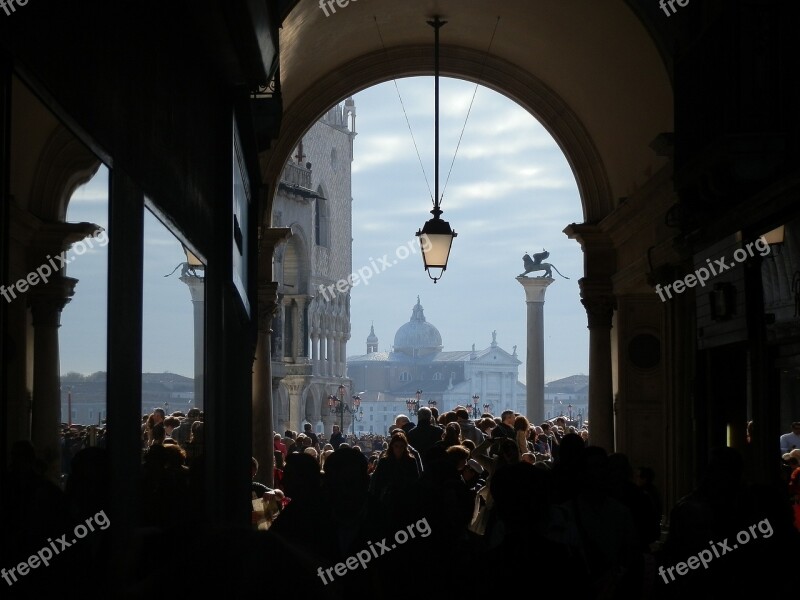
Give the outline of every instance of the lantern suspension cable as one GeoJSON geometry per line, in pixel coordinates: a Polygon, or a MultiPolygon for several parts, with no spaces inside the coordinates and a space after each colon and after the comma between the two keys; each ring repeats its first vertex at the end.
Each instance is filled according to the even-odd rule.
{"type": "Polygon", "coordinates": [[[439,30],[447,21],[441,21],[439,17],[435,16],[433,21],[427,21],[434,29],[434,33],[435,41],[434,45],[435,49],[434,63],[435,83],[435,195],[434,208],[438,209],[441,199],[439,195],[439,128],[439,109],[440,105],[439,98],[439,80],[440,74],[439,51],[440,44],[439,37],[439,30]]]}
{"type": "MultiPolygon", "coordinates": [[[[427,176],[415,138],[410,123],[407,112],[404,105],[396,79],[392,79],[404,115],[409,132],[414,146],[427,188],[433,203],[433,196],[427,176]]],[[[385,45],[379,25],[375,16],[373,14],[373,19],[375,24],[380,42],[383,49],[388,59],[388,51],[385,45]]]]}
{"type": "Polygon", "coordinates": [[[447,267],[452,241],[457,235],[450,227],[449,223],[440,218],[442,211],[440,207],[441,199],[439,195],[439,77],[440,73],[439,54],[439,30],[446,22],[435,16],[432,21],[426,22],[434,28],[435,53],[434,57],[435,89],[435,189],[432,213],[433,219],[428,220],[416,234],[419,237],[425,269],[431,279],[436,283],[442,276],[447,267]],[[440,269],[438,275],[431,274],[433,269],[440,269]]]}
{"type": "Polygon", "coordinates": [[[500,16],[498,16],[489,42],[481,69],[479,73],[465,119],[448,172],[442,192],[442,200],[445,193],[460,146],[477,92],[480,84],[482,84],[482,78],[490,53],[499,23],[500,16]]]}

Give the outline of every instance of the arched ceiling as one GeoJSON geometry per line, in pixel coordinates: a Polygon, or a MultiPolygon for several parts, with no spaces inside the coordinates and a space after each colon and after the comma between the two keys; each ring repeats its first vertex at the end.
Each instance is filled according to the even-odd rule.
{"type": "MultiPolygon", "coordinates": [[[[449,22],[441,30],[442,72],[484,83],[510,96],[532,111],[551,130],[572,164],[584,197],[579,170],[588,170],[587,160],[595,162],[607,179],[605,207],[613,206],[615,199],[629,195],[666,161],[649,147],[658,134],[673,131],[672,91],[669,77],[656,45],[640,21],[623,0],[351,0],[342,8],[335,1],[323,11],[318,0],[299,0],[286,15],[280,33],[281,81],[285,111],[283,136],[265,161],[281,165],[297,138],[331,105],[349,94],[392,77],[432,73],[432,59],[418,53],[427,49],[433,54],[433,30],[425,21],[436,13],[449,22]],[[508,71],[535,81],[537,97],[545,90],[556,99],[540,110],[538,98],[524,98],[525,93],[491,72],[505,63],[508,71]],[[584,144],[597,150],[580,159],[570,155],[570,140],[579,131],[589,138],[584,144]],[[488,61],[471,60],[467,66],[455,64],[461,55],[484,56],[499,15],[500,19],[488,61]],[[567,131],[554,125],[560,112],[579,124],[567,131]],[[386,68],[380,68],[381,53],[387,58],[386,68]],[[397,64],[389,66],[391,56],[397,64]]],[[[596,211],[586,211],[587,218],[600,218],[596,211]]]]}

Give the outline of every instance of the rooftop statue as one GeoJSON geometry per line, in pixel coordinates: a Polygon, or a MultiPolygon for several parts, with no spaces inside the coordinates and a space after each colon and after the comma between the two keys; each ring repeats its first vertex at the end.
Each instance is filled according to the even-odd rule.
{"type": "Polygon", "coordinates": [[[529,273],[537,271],[543,271],[545,272],[537,278],[552,278],[552,270],[554,270],[561,276],[566,279],[570,279],[559,272],[554,265],[543,261],[549,257],[550,253],[544,249],[541,253],[537,253],[533,254],[533,259],[527,252],[523,257],[525,271],[517,277],[525,277],[529,273]]]}
{"type": "Polygon", "coordinates": [[[195,267],[191,266],[188,262],[180,262],[175,268],[172,272],[163,277],[168,277],[175,273],[180,267],[181,273],[180,277],[186,277],[190,275],[195,277],[200,278],[197,272],[195,267]]]}

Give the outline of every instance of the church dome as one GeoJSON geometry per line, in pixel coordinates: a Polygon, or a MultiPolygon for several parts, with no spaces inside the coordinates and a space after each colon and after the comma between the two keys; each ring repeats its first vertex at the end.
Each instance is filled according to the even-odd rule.
{"type": "Polygon", "coordinates": [[[442,340],[441,335],[437,328],[425,319],[423,308],[418,297],[417,304],[413,307],[411,319],[397,330],[394,340],[394,351],[403,353],[413,356],[422,356],[442,351],[442,340]]]}

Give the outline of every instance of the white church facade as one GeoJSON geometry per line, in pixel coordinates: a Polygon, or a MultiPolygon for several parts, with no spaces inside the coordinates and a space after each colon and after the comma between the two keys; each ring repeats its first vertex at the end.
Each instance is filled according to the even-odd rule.
{"type": "Polygon", "coordinates": [[[417,391],[422,391],[419,406],[436,406],[442,413],[458,405],[473,404],[473,396],[478,396],[478,414],[484,412],[484,405],[488,404],[490,413],[497,414],[509,409],[525,414],[526,386],[518,381],[519,361],[515,345],[511,353],[499,346],[494,332],[490,345],[480,350],[449,351],[443,351],[442,336],[436,327],[426,320],[423,308],[418,297],[410,319],[397,330],[391,351],[380,351],[378,338],[372,328],[366,344],[366,354],[349,357],[347,361],[347,374],[355,389],[363,392],[361,405],[364,415],[363,421],[356,423],[356,432],[385,434],[397,414],[409,412],[407,402],[415,400],[417,391]]]}

